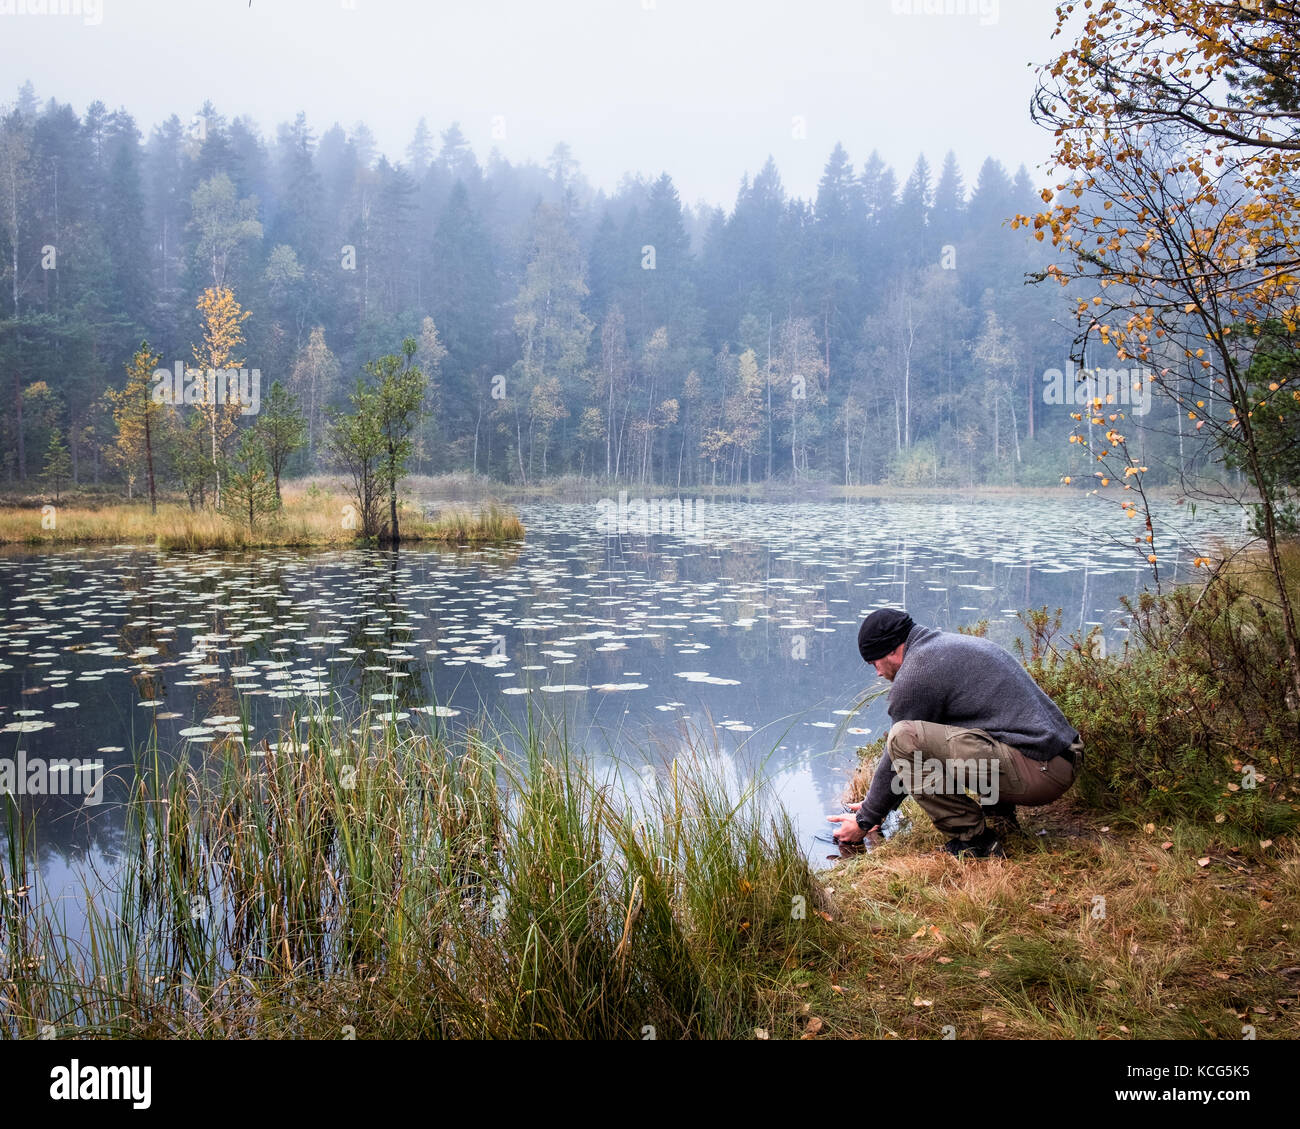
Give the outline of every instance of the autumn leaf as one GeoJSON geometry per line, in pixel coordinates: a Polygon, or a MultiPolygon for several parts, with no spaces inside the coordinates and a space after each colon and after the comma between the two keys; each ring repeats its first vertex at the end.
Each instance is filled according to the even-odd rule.
{"type": "Polygon", "coordinates": [[[801,1037],[804,1039],[811,1039],[821,1032],[824,1026],[823,1020],[819,1017],[814,1016],[810,1018],[801,1037]]]}

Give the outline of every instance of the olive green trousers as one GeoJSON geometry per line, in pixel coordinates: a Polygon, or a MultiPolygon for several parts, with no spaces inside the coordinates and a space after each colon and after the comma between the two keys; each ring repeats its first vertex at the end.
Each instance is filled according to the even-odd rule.
{"type": "Polygon", "coordinates": [[[980,834],[985,828],[985,807],[1001,802],[1025,806],[1039,806],[1053,802],[1071,786],[1082,764],[1083,744],[1080,738],[1071,747],[1072,758],[1060,756],[1041,762],[977,729],[967,729],[916,721],[904,721],[892,725],[885,745],[894,770],[893,788],[912,796],[940,831],[965,840],[980,834]]]}

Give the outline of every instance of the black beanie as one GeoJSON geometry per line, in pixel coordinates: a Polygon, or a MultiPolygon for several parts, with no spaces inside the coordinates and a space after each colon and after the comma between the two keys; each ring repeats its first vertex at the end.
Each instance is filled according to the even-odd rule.
{"type": "Polygon", "coordinates": [[[905,643],[914,623],[910,616],[904,611],[893,609],[880,609],[868,615],[861,625],[858,635],[858,647],[864,661],[870,663],[889,655],[901,644],[905,643]]]}

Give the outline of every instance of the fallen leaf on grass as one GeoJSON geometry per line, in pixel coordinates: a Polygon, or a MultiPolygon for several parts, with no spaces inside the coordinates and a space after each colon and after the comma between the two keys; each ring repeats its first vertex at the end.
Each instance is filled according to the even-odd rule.
{"type": "Polygon", "coordinates": [[[933,1007],[933,1001],[919,997],[915,997],[912,1002],[914,1007],[933,1007]]]}
{"type": "Polygon", "coordinates": [[[823,1028],[824,1024],[822,1019],[818,1017],[811,1017],[801,1038],[806,1040],[813,1039],[823,1028]]]}
{"type": "Polygon", "coordinates": [[[1210,857],[1206,856],[1199,859],[1197,861],[1198,866],[1203,867],[1207,867],[1210,863],[1210,857]]]}
{"type": "Polygon", "coordinates": [[[923,938],[927,932],[924,926],[923,926],[912,935],[911,939],[915,940],[923,938]]]}
{"type": "Polygon", "coordinates": [[[987,969],[981,969],[977,974],[977,978],[987,978],[991,976],[991,971],[987,969]]]}
{"type": "Polygon", "coordinates": [[[944,956],[937,957],[937,962],[941,964],[948,964],[953,962],[953,958],[944,956]]]}
{"type": "Polygon", "coordinates": [[[1163,850],[1168,850],[1172,849],[1173,845],[1172,841],[1164,841],[1161,845],[1163,850]]]}

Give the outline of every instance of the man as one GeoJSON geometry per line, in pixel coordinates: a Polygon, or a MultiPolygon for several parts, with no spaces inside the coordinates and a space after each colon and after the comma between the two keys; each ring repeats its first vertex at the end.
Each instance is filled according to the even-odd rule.
{"type": "Polygon", "coordinates": [[[828,817],[841,825],[833,837],[840,843],[859,843],[911,794],[940,830],[954,836],[943,849],[956,856],[1005,857],[997,835],[985,825],[986,805],[1014,817],[1014,805],[1037,806],[1053,802],[1071,786],[1082,763],[1083,742],[1058,708],[1010,653],[989,640],[917,626],[906,612],[884,608],[869,615],[861,625],[857,642],[863,659],[891,683],[888,711],[892,722],[883,756],[864,801],[849,806],[856,814],[828,817]]]}

